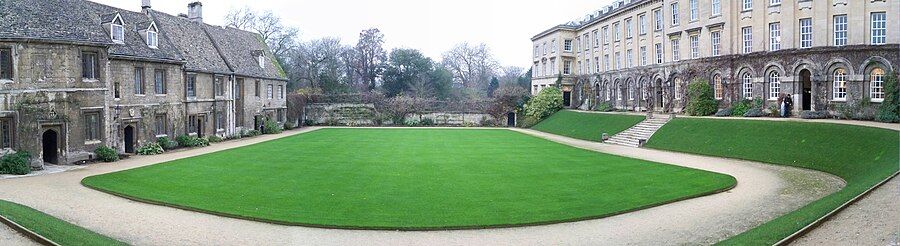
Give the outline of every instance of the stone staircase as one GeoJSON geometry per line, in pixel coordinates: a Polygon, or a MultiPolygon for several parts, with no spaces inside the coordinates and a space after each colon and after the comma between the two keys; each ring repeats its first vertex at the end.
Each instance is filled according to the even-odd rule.
{"type": "Polygon", "coordinates": [[[605,143],[633,147],[642,147],[641,139],[645,143],[655,132],[669,121],[670,117],[666,116],[658,117],[659,116],[647,119],[632,127],[613,136],[604,142],[605,143]]]}

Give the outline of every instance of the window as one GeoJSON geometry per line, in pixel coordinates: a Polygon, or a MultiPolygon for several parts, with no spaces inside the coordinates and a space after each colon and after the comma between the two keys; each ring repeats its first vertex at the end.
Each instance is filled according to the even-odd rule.
{"type": "Polygon", "coordinates": [[[772,71],[769,76],[769,99],[771,100],[775,100],[779,97],[780,89],[780,76],[778,72],[776,71],[772,71]]]}
{"type": "Polygon", "coordinates": [[[622,68],[622,64],[621,60],[622,60],[620,52],[615,52],[615,69],[620,69],[622,68]]]}
{"type": "Polygon", "coordinates": [[[116,24],[114,23],[112,24],[111,25],[111,36],[112,40],[116,43],[124,43],[124,26],[120,24],[116,24]]]}
{"type": "Polygon", "coordinates": [[[167,118],[165,114],[159,114],[155,116],[155,123],[156,129],[155,134],[158,136],[168,135],[167,128],[167,118]]]}
{"type": "Polygon", "coordinates": [[[780,23],[776,22],[777,23],[771,23],[769,24],[770,44],[770,51],[775,51],[780,50],[781,45],[780,44],[781,40],[780,23]]]}
{"type": "Polygon", "coordinates": [[[646,34],[646,16],[645,14],[641,14],[639,17],[639,33],[642,35],[646,34]]]}
{"type": "Polygon", "coordinates": [[[539,55],[539,46],[537,45],[536,44],[534,50],[533,54],[534,52],[534,56],[536,59],[539,55]]]}
{"type": "Polygon", "coordinates": [[[872,101],[883,101],[885,97],[884,86],[884,78],[885,72],[880,68],[875,68],[871,73],[870,97],[872,101]]]}
{"type": "Polygon", "coordinates": [[[187,77],[186,90],[186,96],[190,98],[196,97],[196,75],[188,75],[187,77]]]}
{"type": "Polygon", "coordinates": [[[834,17],[834,46],[843,46],[847,45],[847,15],[838,15],[834,17]]]}
{"type": "Polygon", "coordinates": [[[571,72],[571,61],[564,61],[563,74],[565,75],[569,75],[571,72]]]}
{"type": "Polygon", "coordinates": [[[628,99],[630,100],[634,100],[635,96],[634,98],[635,93],[635,89],[633,85],[629,84],[628,87],[628,99]]]}
{"type": "Polygon", "coordinates": [[[542,64],[541,74],[545,75],[544,76],[548,75],[547,69],[547,65],[546,61],[543,61],[542,64]]]}
{"type": "Polygon", "coordinates": [[[278,88],[278,94],[280,99],[284,99],[285,95],[284,87],[283,85],[279,85],[278,88]]]}
{"type": "Polygon", "coordinates": [[[871,33],[871,43],[874,45],[878,45],[885,44],[886,40],[886,13],[884,12],[871,13],[872,28],[871,33]]]}
{"type": "Polygon", "coordinates": [[[700,57],[699,52],[699,36],[697,35],[693,35],[689,37],[690,41],[691,51],[691,55],[692,59],[696,59],[700,57]]]}
{"type": "Polygon", "coordinates": [[[743,48],[743,50],[742,50],[744,54],[751,53],[752,53],[752,27],[743,27],[742,30],[743,44],[742,42],[743,48]]]}
{"type": "Polygon", "coordinates": [[[675,85],[674,92],[674,97],[676,100],[680,100],[682,98],[681,94],[682,88],[682,81],[680,78],[676,78],[674,81],[675,85]]]}
{"type": "Polygon", "coordinates": [[[662,30],[663,22],[663,18],[662,11],[659,9],[655,10],[654,9],[655,23],[655,29],[656,31],[660,31],[662,30]]]}
{"type": "Polygon", "coordinates": [[[593,30],[592,34],[594,39],[594,45],[595,47],[599,47],[600,43],[600,39],[598,30],[593,30]]]}
{"type": "Polygon", "coordinates": [[[717,74],[717,75],[714,76],[713,80],[715,92],[715,98],[718,99],[722,99],[724,96],[724,87],[721,76],[717,74]]]}
{"type": "Polygon", "coordinates": [[[671,3],[672,15],[672,26],[676,26],[679,24],[678,13],[679,15],[678,7],[678,3],[673,3],[672,5],[671,3]]]}
{"type": "Polygon", "coordinates": [[[154,31],[148,31],[147,34],[147,45],[151,48],[157,48],[158,46],[158,33],[154,31]]]}
{"type": "Polygon", "coordinates": [[[13,136],[13,120],[10,118],[0,118],[0,148],[12,148],[13,136]]]}
{"type": "Polygon", "coordinates": [[[11,80],[13,79],[13,71],[12,50],[9,48],[2,48],[0,51],[0,79],[11,80]]]}
{"type": "Polygon", "coordinates": [[[556,39],[553,39],[551,43],[551,53],[556,53],[558,49],[557,43],[556,39]]]}
{"type": "Polygon", "coordinates": [[[628,49],[626,52],[626,67],[633,67],[633,54],[632,49],[628,49]]]}
{"type": "Polygon", "coordinates": [[[657,61],[657,64],[661,64],[664,63],[664,58],[663,47],[661,43],[656,43],[655,45],[657,61]]]}
{"type": "Polygon", "coordinates": [[[584,62],[585,69],[586,73],[590,74],[591,72],[591,66],[590,59],[588,58],[586,58],[584,62]]]}
{"type": "Polygon", "coordinates": [[[566,39],[568,40],[564,40],[564,51],[568,52],[572,52],[572,40],[570,39],[566,39]]]}
{"type": "Polygon", "coordinates": [[[613,26],[614,31],[615,35],[615,41],[620,41],[621,31],[620,24],[618,23],[614,23],[613,26]]]}
{"type": "Polygon", "coordinates": [[[546,55],[548,50],[547,49],[547,44],[545,41],[542,45],[542,54],[545,55],[546,55]]]}
{"type": "Polygon", "coordinates": [[[260,97],[260,89],[261,91],[260,81],[258,80],[256,80],[254,85],[255,95],[256,97],[260,97]]]}
{"type": "Polygon", "coordinates": [[[575,50],[579,52],[580,54],[581,50],[580,48],[581,42],[580,37],[576,37],[575,44],[575,50]]]}
{"type": "Polygon", "coordinates": [[[144,81],[144,69],[139,67],[134,68],[135,75],[134,73],[134,77],[135,83],[134,81],[135,94],[138,95],[143,95],[145,94],[144,81]]]}
{"type": "Polygon", "coordinates": [[[608,27],[603,27],[604,44],[609,44],[609,36],[608,27]]]}
{"type": "Polygon", "coordinates": [[[589,51],[590,49],[590,35],[587,33],[586,32],[583,36],[583,46],[585,51],[589,51]]]}
{"type": "Polygon", "coordinates": [[[620,85],[618,83],[614,86],[616,87],[615,90],[616,90],[615,92],[617,100],[622,100],[623,96],[623,92],[624,93],[621,89],[620,85]]]}
{"type": "Polygon", "coordinates": [[[720,0],[711,0],[711,15],[713,16],[717,16],[721,15],[721,5],[720,0]]]}
{"type": "Polygon", "coordinates": [[[753,79],[750,73],[744,73],[742,77],[742,96],[746,99],[752,99],[752,85],[753,79]]]}
{"type": "Polygon", "coordinates": [[[641,66],[646,66],[647,64],[647,57],[646,46],[642,46],[641,48],[640,46],[641,66]]]}
{"type": "Polygon", "coordinates": [[[675,61],[679,61],[680,59],[679,43],[680,43],[678,39],[673,39],[671,40],[672,60],[675,61]]]}
{"type": "Polygon", "coordinates": [[[698,0],[690,0],[690,9],[691,21],[695,21],[698,20],[699,17],[698,0]]]}
{"type": "Polygon", "coordinates": [[[743,11],[747,11],[752,10],[752,0],[743,0],[742,9],[743,11]]]}
{"type": "Polygon", "coordinates": [[[845,70],[841,69],[837,69],[834,73],[833,86],[833,100],[846,100],[847,92],[847,74],[845,70]]]}
{"type": "Polygon", "coordinates": [[[578,66],[577,74],[584,74],[583,69],[583,63],[580,61],[577,62],[578,66]]]}
{"type": "Polygon", "coordinates": [[[711,52],[712,56],[718,56],[720,53],[721,36],[721,32],[719,31],[714,31],[710,33],[711,37],[711,52]]]}
{"type": "Polygon", "coordinates": [[[95,141],[100,140],[100,112],[84,112],[85,136],[85,141],[95,141]]]}
{"type": "Polygon", "coordinates": [[[120,89],[120,83],[115,81],[113,90],[114,92],[114,97],[115,99],[119,99],[121,98],[120,89]]]}
{"type": "Polygon", "coordinates": [[[550,63],[551,61],[550,70],[550,74],[557,74],[556,69],[558,69],[556,65],[555,60],[551,60],[550,63]]]}
{"type": "Polygon", "coordinates": [[[267,99],[273,99],[273,85],[271,84],[267,84],[267,99]]]}
{"type": "Polygon", "coordinates": [[[216,111],[215,114],[216,119],[215,122],[215,128],[218,130],[216,131],[220,131],[224,129],[225,117],[225,113],[220,111],[216,111]]]}
{"type": "Polygon", "coordinates": [[[595,70],[598,72],[600,72],[601,67],[600,66],[600,59],[599,57],[595,57],[595,62],[594,60],[595,66],[595,70]]]}
{"type": "Polygon", "coordinates": [[[215,96],[224,96],[224,78],[220,76],[216,76],[214,79],[214,90],[215,96]]]}
{"type": "Polygon", "coordinates": [[[770,6],[780,5],[781,4],[781,0],[770,0],[770,6]]]}
{"type": "Polygon", "coordinates": [[[158,69],[154,71],[155,93],[158,95],[163,95],[167,93],[166,82],[166,71],[164,70],[158,69]]]}
{"type": "Polygon", "coordinates": [[[628,38],[632,38],[633,36],[633,31],[632,19],[628,18],[630,19],[626,19],[625,21],[626,37],[628,38]]]}
{"type": "Polygon", "coordinates": [[[604,59],[605,69],[607,71],[611,70],[611,64],[609,55],[607,54],[608,55],[604,55],[604,59]]]}
{"type": "Polygon", "coordinates": [[[97,79],[99,74],[98,67],[97,69],[98,54],[93,52],[82,52],[82,78],[87,79],[97,79]]]}
{"type": "Polygon", "coordinates": [[[800,19],[799,25],[800,33],[800,48],[808,48],[812,47],[812,18],[806,18],[804,19],[800,19]]]}

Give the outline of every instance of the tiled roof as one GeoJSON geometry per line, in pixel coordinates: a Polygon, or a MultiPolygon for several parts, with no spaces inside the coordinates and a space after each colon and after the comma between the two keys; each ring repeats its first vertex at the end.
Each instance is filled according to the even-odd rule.
{"type": "Polygon", "coordinates": [[[231,67],[235,74],[246,76],[274,79],[286,79],[286,77],[277,66],[275,60],[268,47],[262,40],[259,34],[229,27],[224,27],[204,25],[207,31],[220,50],[223,56],[231,67]],[[264,66],[260,67],[258,57],[259,53],[264,56],[264,66]]]}
{"type": "Polygon", "coordinates": [[[157,22],[157,26],[162,34],[164,32],[186,60],[185,69],[191,71],[197,71],[215,73],[231,73],[231,70],[220,55],[210,39],[203,29],[202,25],[181,17],[174,16],[159,12],[152,12],[151,14],[157,22]]]}
{"type": "Polygon", "coordinates": [[[100,14],[93,11],[95,10],[83,0],[1,0],[0,5],[0,38],[19,38],[52,41],[61,41],[96,44],[112,44],[110,37],[100,24],[100,14]]]}
{"type": "MultiPolygon", "coordinates": [[[[124,44],[112,44],[108,52],[112,55],[170,61],[177,62],[183,62],[183,59],[178,49],[171,43],[167,37],[168,33],[159,32],[157,48],[152,48],[147,45],[146,36],[143,31],[147,29],[153,21],[149,16],[143,13],[124,10],[88,1],[82,1],[85,5],[89,6],[94,10],[93,13],[117,13],[121,16],[124,23],[125,33],[125,40],[124,44]]],[[[95,23],[100,23],[101,19],[97,19],[95,23]]],[[[94,25],[101,26],[99,24],[94,25]]]]}

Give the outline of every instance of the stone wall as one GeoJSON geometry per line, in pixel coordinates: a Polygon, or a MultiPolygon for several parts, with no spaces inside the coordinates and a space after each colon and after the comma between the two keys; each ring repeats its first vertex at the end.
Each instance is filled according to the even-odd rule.
{"type": "MultiPolygon", "coordinates": [[[[317,103],[305,106],[305,120],[316,125],[357,125],[370,126],[377,125],[379,121],[376,117],[379,115],[374,104],[354,103],[317,103]]],[[[430,119],[437,125],[460,126],[469,123],[479,126],[486,120],[493,120],[492,116],[483,113],[461,112],[430,112],[428,113],[413,113],[406,115],[405,120],[417,120],[430,119]]],[[[385,125],[399,125],[404,122],[392,122],[386,119],[381,123],[385,125]]]]}

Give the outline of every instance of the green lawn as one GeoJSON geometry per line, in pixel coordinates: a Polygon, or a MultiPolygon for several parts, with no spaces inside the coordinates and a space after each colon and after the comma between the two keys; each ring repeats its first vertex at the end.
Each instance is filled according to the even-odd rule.
{"type": "Polygon", "coordinates": [[[651,148],[706,155],[727,157],[820,170],[839,176],[848,182],[847,186],[842,190],[793,212],[730,239],[721,243],[728,245],[770,245],[791,234],[891,175],[898,171],[900,142],[897,131],[892,130],[837,124],[785,122],[744,120],[691,119],[680,118],[670,122],[654,134],[646,146],[651,148]]]}
{"type": "Polygon", "coordinates": [[[531,128],[540,131],[584,140],[595,141],[601,141],[601,133],[608,133],[610,137],[635,125],[642,121],[647,117],[632,115],[591,113],[571,111],[560,111],[531,128]]]}
{"type": "Polygon", "coordinates": [[[83,184],[93,188],[139,199],[241,217],[287,224],[347,228],[396,229],[479,228],[548,223],[600,217],[720,191],[736,185],[735,179],[730,176],[583,150],[508,130],[436,129],[324,129],[240,148],[84,179],[83,184]]]}
{"type": "Polygon", "coordinates": [[[0,200],[0,214],[22,226],[59,244],[64,245],[126,245],[126,244],[69,223],[31,208],[18,204],[6,201],[0,200]]]}

